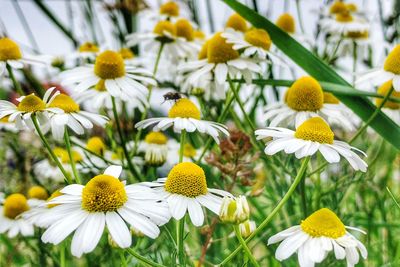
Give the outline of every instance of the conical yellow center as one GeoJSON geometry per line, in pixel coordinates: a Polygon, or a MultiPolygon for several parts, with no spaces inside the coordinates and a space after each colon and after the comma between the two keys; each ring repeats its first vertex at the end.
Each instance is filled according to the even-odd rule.
{"type": "Polygon", "coordinates": [[[345,33],[345,37],[355,39],[367,39],[369,36],[369,32],[367,31],[347,31],[349,32],[345,33]]]}
{"type": "Polygon", "coordinates": [[[186,19],[180,19],[175,23],[176,31],[176,36],[184,38],[188,41],[193,41],[194,37],[194,33],[193,28],[190,22],[186,19]]]}
{"type": "Polygon", "coordinates": [[[134,53],[128,48],[121,48],[119,51],[119,53],[122,57],[124,60],[129,59],[133,59],[134,57],[134,53]]]}
{"type": "Polygon", "coordinates": [[[79,52],[86,52],[95,53],[99,52],[99,49],[97,45],[93,43],[89,42],[85,42],[85,43],[81,45],[78,49],[79,52]]]}
{"type": "Polygon", "coordinates": [[[390,52],[386,59],[384,63],[384,70],[395,74],[398,75],[400,74],[400,44],[399,44],[390,52]]]}
{"type": "Polygon", "coordinates": [[[179,194],[188,197],[196,197],[207,193],[207,184],[205,174],[202,168],[195,164],[190,162],[184,162],[176,165],[172,168],[168,175],[165,185],[165,191],[175,194],[179,194]]]}
{"type": "Polygon", "coordinates": [[[121,77],[125,75],[125,66],[124,61],[122,57],[119,53],[113,51],[107,50],[97,56],[95,63],[94,69],[94,73],[99,77],[102,79],[113,79],[121,77]]]}
{"type": "Polygon", "coordinates": [[[306,76],[299,79],[294,83],[292,85],[287,91],[285,96],[285,100],[288,106],[293,109],[299,111],[316,111],[322,108],[323,104],[323,92],[321,87],[319,83],[315,79],[311,77],[306,76]]]}
{"type": "Polygon", "coordinates": [[[32,186],[28,191],[28,197],[31,198],[43,200],[45,200],[49,197],[47,192],[43,187],[39,186],[32,186]]]}
{"type": "Polygon", "coordinates": [[[93,137],[89,139],[86,145],[86,149],[98,155],[99,155],[103,156],[106,149],[106,146],[100,137],[93,137]]]}
{"type": "Polygon", "coordinates": [[[225,26],[227,28],[231,28],[237,31],[245,32],[247,29],[247,23],[245,19],[238,14],[236,13],[232,15],[228,18],[228,19],[225,26]]]}
{"type": "Polygon", "coordinates": [[[347,6],[346,7],[348,11],[352,12],[356,12],[358,9],[357,5],[354,3],[349,3],[345,5],[347,6]]]}
{"type": "Polygon", "coordinates": [[[103,92],[107,90],[105,86],[105,81],[104,79],[100,79],[95,86],[94,89],[99,92],[103,92]]]}
{"type": "Polygon", "coordinates": [[[108,175],[98,175],[93,178],[87,183],[82,192],[82,208],[89,212],[104,212],[115,211],[122,207],[127,200],[127,195],[125,189],[124,184],[116,178],[112,176],[108,175]]]}
{"type": "Polygon", "coordinates": [[[200,111],[194,103],[190,100],[186,98],[181,98],[173,105],[169,111],[168,116],[168,117],[173,118],[179,117],[182,118],[193,118],[198,120],[202,117],[200,111]]]}
{"type": "Polygon", "coordinates": [[[12,194],[5,199],[3,206],[3,212],[4,216],[10,219],[15,219],[17,216],[30,209],[26,198],[24,195],[17,193],[13,194],[12,194]]]}
{"type": "Polygon", "coordinates": [[[204,40],[206,37],[205,33],[203,31],[199,30],[195,30],[193,34],[195,39],[197,39],[204,40]]]}
{"type": "Polygon", "coordinates": [[[341,102],[331,93],[325,92],[323,93],[324,103],[331,104],[338,104],[341,102]]]}
{"type": "Polygon", "coordinates": [[[205,41],[201,48],[199,52],[198,57],[199,60],[206,59],[207,57],[208,51],[208,47],[210,40],[206,40],[208,41],[205,41]]]}
{"type": "Polygon", "coordinates": [[[327,123],[323,119],[319,117],[314,117],[309,119],[304,122],[296,129],[295,136],[296,138],[316,142],[323,144],[327,143],[328,144],[332,144],[334,140],[334,134],[327,123]]]}
{"type": "Polygon", "coordinates": [[[308,234],[313,237],[326,237],[335,239],[344,236],[346,232],[344,225],[334,212],[326,208],[323,208],[311,214],[311,215],[301,222],[301,226],[302,230],[308,234]]]}
{"type": "Polygon", "coordinates": [[[176,3],[172,1],[170,1],[160,6],[160,8],[159,13],[165,15],[172,16],[174,17],[179,16],[179,5],[176,3]]]}
{"type": "Polygon", "coordinates": [[[272,42],[269,35],[265,30],[261,29],[251,29],[245,33],[244,38],[246,41],[254,46],[263,48],[265,50],[269,50],[272,42]]]}
{"type": "Polygon", "coordinates": [[[166,144],[168,139],[167,138],[163,133],[159,132],[150,132],[150,133],[146,135],[145,140],[146,143],[153,144],[157,144],[162,145],[166,144]]]}
{"type": "Polygon", "coordinates": [[[294,17],[291,14],[287,13],[283,13],[278,19],[277,18],[276,25],[284,31],[288,33],[295,33],[295,21],[294,17]]]}
{"type": "Polygon", "coordinates": [[[21,59],[22,58],[22,54],[18,45],[12,40],[6,37],[4,37],[0,39],[0,61],[15,60],[21,59]]]}
{"type": "Polygon", "coordinates": [[[340,1],[335,1],[331,6],[329,12],[332,14],[337,14],[346,12],[348,10],[346,4],[344,2],[340,1]]]}
{"type": "MultiPolygon", "coordinates": [[[[392,80],[389,80],[381,85],[378,90],[377,93],[383,96],[386,96],[389,92],[392,87],[392,80]]],[[[400,109],[400,103],[391,101],[386,101],[386,102],[384,105],[385,108],[396,110],[400,109]]],[[[400,92],[399,92],[393,90],[391,94],[391,97],[395,97],[400,98],[400,92]]],[[[383,100],[382,98],[377,98],[376,101],[375,100],[377,106],[380,106],[382,104],[383,100]]]]}
{"type": "Polygon", "coordinates": [[[336,14],[336,18],[335,16],[336,21],[345,23],[352,22],[353,20],[353,16],[348,12],[343,12],[345,13],[340,13],[336,14]]]}
{"type": "Polygon", "coordinates": [[[46,108],[46,104],[38,97],[33,94],[32,94],[23,98],[21,102],[19,103],[17,108],[19,111],[26,112],[33,112],[40,111],[46,108]]]}
{"type": "Polygon", "coordinates": [[[172,22],[168,21],[159,21],[156,25],[153,30],[153,33],[157,34],[161,36],[165,36],[165,32],[167,32],[174,36],[176,35],[176,28],[174,24],[172,22]]]}
{"type": "Polygon", "coordinates": [[[69,113],[79,112],[80,110],[80,108],[78,104],[69,96],[61,93],[62,94],[57,95],[54,99],[50,104],[49,106],[52,107],[56,107],[62,109],[64,112],[69,113]]]}
{"type": "Polygon", "coordinates": [[[239,55],[238,51],[234,50],[232,44],[227,43],[225,38],[221,36],[221,33],[216,33],[208,42],[207,54],[208,62],[211,63],[226,63],[227,61],[235,59],[239,57],[239,55]]]}
{"type": "MultiPolygon", "coordinates": [[[[57,190],[53,192],[47,200],[47,202],[59,196],[64,195],[59,191],[61,190],[57,190]]],[[[47,204],[47,208],[52,208],[59,205],[60,204],[47,204]]]]}
{"type": "Polygon", "coordinates": [[[196,150],[191,144],[187,143],[184,146],[183,150],[183,154],[185,157],[192,158],[196,156],[197,152],[196,150]]]}

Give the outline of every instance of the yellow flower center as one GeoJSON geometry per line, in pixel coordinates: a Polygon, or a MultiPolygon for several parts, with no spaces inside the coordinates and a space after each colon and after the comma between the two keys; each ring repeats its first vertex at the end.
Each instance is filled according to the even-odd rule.
{"type": "Polygon", "coordinates": [[[199,60],[206,59],[207,57],[208,52],[208,48],[209,42],[211,40],[206,40],[208,41],[205,41],[201,48],[199,52],[198,57],[199,60]]]}
{"type": "Polygon", "coordinates": [[[356,12],[358,9],[357,5],[354,3],[349,3],[345,5],[347,6],[346,7],[348,11],[352,12],[356,12]]]}
{"type": "Polygon", "coordinates": [[[345,37],[355,39],[367,39],[369,37],[369,33],[366,29],[366,31],[350,31],[345,34],[345,37]]]}
{"type": "Polygon", "coordinates": [[[62,94],[57,95],[54,99],[50,104],[49,106],[52,107],[56,107],[62,109],[64,112],[69,113],[79,112],[80,110],[80,108],[78,104],[69,96],[61,93],[62,94]]]}
{"type": "Polygon", "coordinates": [[[227,28],[231,28],[237,31],[245,32],[247,29],[247,23],[245,19],[238,14],[236,13],[232,15],[228,18],[228,19],[225,26],[227,28]]]}
{"type": "Polygon", "coordinates": [[[157,34],[161,36],[165,36],[165,32],[167,32],[174,36],[176,35],[176,28],[174,24],[169,21],[159,21],[156,25],[153,30],[153,33],[157,34]]]}
{"type": "Polygon", "coordinates": [[[326,143],[328,144],[332,144],[334,140],[334,134],[327,123],[323,119],[319,117],[314,117],[309,119],[304,122],[297,128],[295,133],[295,137],[299,139],[308,140],[315,142],[321,143],[322,144],[326,143]]]}
{"type": "Polygon", "coordinates": [[[193,34],[195,39],[197,39],[204,40],[206,37],[205,33],[203,31],[199,30],[195,30],[193,34]]]}
{"type": "Polygon", "coordinates": [[[207,193],[207,184],[205,174],[202,168],[195,164],[190,162],[184,162],[176,165],[172,168],[168,175],[165,185],[165,190],[171,193],[175,194],[179,194],[188,197],[196,197],[207,193]]]}
{"type": "MultiPolygon", "coordinates": [[[[61,190],[57,190],[53,192],[47,200],[47,202],[59,196],[64,195],[59,191],[61,190]]],[[[47,204],[47,208],[52,208],[59,205],[60,204],[47,204]]]]}
{"type": "Polygon", "coordinates": [[[185,157],[192,158],[196,156],[197,152],[196,150],[191,144],[187,143],[184,146],[183,150],[183,154],[185,157]]]}
{"type": "Polygon", "coordinates": [[[102,92],[106,91],[105,82],[105,80],[104,79],[100,79],[96,85],[95,85],[94,89],[98,91],[98,92],[102,92]]]}
{"type": "Polygon", "coordinates": [[[122,207],[127,200],[127,195],[125,189],[124,184],[116,178],[112,176],[103,174],[96,176],[89,181],[84,188],[82,192],[82,208],[90,212],[104,212],[115,211],[122,207]]]}
{"type": "Polygon", "coordinates": [[[104,143],[100,137],[93,137],[89,139],[86,145],[86,149],[98,155],[99,155],[103,156],[106,149],[106,147],[104,143]]]}
{"type": "Polygon", "coordinates": [[[338,104],[341,102],[331,93],[325,92],[323,93],[324,103],[331,104],[338,104]]]}
{"type": "Polygon", "coordinates": [[[6,37],[2,37],[4,38],[0,38],[0,61],[15,60],[21,59],[22,58],[22,54],[18,45],[12,40],[6,37]]]}
{"type": "Polygon", "coordinates": [[[326,237],[335,239],[344,236],[346,232],[344,225],[334,212],[326,208],[323,208],[311,214],[311,215],[301,222],[301,226],[302,230],[308,234],[313,237],[326,237]]]}
{"type": "Polygon", "coordinates": [[[159,132],[150,132],[150,133],[146,135],[145,140],[146,143],[153,144],[157,144],[162,145],[166,144],[168,139],[167,138],[163,133],[159,132]]]}
{"type": "Polygon", "coordinates": [[[291,14],[287,13],[283,13],[278,19],[277,18],[276,25],[284,31],[288,33],[295,33],[295,21],[294,17],[291,14]]]}
{"type": "Polygon", "coordinates": [[[160,6],[160,8],[159,13],[165,15],[172,16],[177,17],[175,16],[179,16],[179,5],[176,3],[172,1],[170,1],[160,6]]]}
{"type": "Polygon", "coordinates": [[[265,50],[269,50],[272,42],[269,35],[265,30],[261,29],[251,29],[245,33],[244,38],[246,41],[254,46],[263,48],[265,50]]]}
{"type": "Polygon", "coordinates": [[[119,53],[122,57],[124,60],[129,59],[133,59],[134,57],[134,53],[128,48],[121,48],[119,51],[119,53]]]}
{"type": "Polygon", "coordinates": [[[353,20],[353,16],[348,12],[343,12],[345,13],[340,13],[336,14],[336,18],[335,16],[336,21],[345,23],[352,22],[353,20]]]}
{"type": "MultiPolygon", "coordinates": [[[[392,87],[392,80],[389,80],[381,85],[378,89],[377,93],[383,96],[386,96],[389,92],[392,87]]],[[[387,101],[386,102],[384,105],[385,108],[396,110],[400,109],[400,103],[397,102],[387,101]]],[[[393,90],[391,94],[391,97],[395,97],[400,98],[400,92],[399,92],[393,90]]],[[[382,104],[383,100],[382,98],[377,98],[376,101],[375,100],[377,106],[380,106],[382,104]]]]}
{"type": "Polygon", "coordinates": [[[26,198],[24,195],[17,193],[13,194],[12,194],[5,199],[3,207],[3,212],[4,216],[10,219],[14,219],[19,215],[24,212],[30,209],[26,198]]]}
{"type": "Polygon", "coordinates": [[[194,37],[194,33],[193,28],[190,22],[186,19],[180,19],[175,23],[176,31],[176,36],[185,38],[188,41],[193,41],[194,37]]]}
{"type": "Polygon", "coordinates": [[[340,1],[335,1],[331,6],[329,11],[331,15],[332,14],[337,14],[345,12],[348,10],[346,4],[344,2],[340,1]]]}
{"type": "Polygon", "coordinates": [[[389,54],[386,59],[384,63],[384,70],[395,74],[398,75],[400,74],[400,45],[397,45],[389,54]]]}
{"type": "MultiPolygon", "coordinates": [[[[72,160],[76,163],[77,162],[81,162],[83,159],[82,155],[77,151],[76,150],[72,150],[71,152],[72,156],[72,160]]],[[[64,163],[70,163],[70,160],[69,155],[67,151],[66,151],[62,154],[61,158],[61,162],[64,163]]]]}
{"type": "Polygon", "coordinates": [[[186,98],[181,98],[173,105],[169,111],[168,116],[168,117],[173,118],[179,117],[182,118],[193,118],[198,120],[202,117],[200,111],[194,103],[190,100],[186,98]]]}
{"type": "Polygon", "coordinates": [[[85,42],[85,43],[81,45],[78,49],[79,52],[84,52],[95,53],[99,52],[99,49],[97,45],[93,43],[89,42],[85,42]]]}
{"type": "Polygon", "coordinates": [[[316,111],[322,108],[323,104],[323,93],[322,89],[320,85],[313,77],[306,76],[299,79],[295,82],[292,85],[287,91],[285,96],[285,100],[288,106],[293,109],[299,111],[316,111]]]}
{"type": "Polygon", "coordinates": [[[102,79],[113,79],[121,77],[125,75],[125,66],[124,61],[122,57],[119,53],[109,50],[107,50],[97,56],[94,67],[94,73],[99,77],[102,79]]]}
{"type": "Polygon", "coordinates": [[[29,198],[39,199],[41,200],[45,200],[49,197],[47,192],[43,187],[39,186],[33,186],[28,190],[28,194],[29,198]]]}
{"type": "Polygon", "coordinates": [[[217,33],[208,41],[207,54],[207,58],[209,63],[226,63],[227,61],[235,59],[239,57],[239,55],[238,51],[234,50],[232,44],[227,43],[225,38],[221,36],[221,33],[217,33]]]}
{"type": "Polygon", "coordinates": [[[38,97],[33,94],[32,94],[23,98],[21,102],[19,103],[17,108],[19,111],[26,112],[33,112],[40,111],[46,108],[46,104],[38,97]]]}
{"type": "Polygon", "coordinates": [[[3,123],[10,123],[9,120],[9,115],[6,116],[0,119],[0,122],[3,123]]]}

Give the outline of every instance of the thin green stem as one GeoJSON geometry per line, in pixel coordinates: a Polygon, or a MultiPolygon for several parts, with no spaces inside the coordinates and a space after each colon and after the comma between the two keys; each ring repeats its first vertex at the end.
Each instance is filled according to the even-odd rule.
{"type": "Polygon", "coordinates": [[[6,68],[13,83],[13,85],[17,93],[21,95],[19,96],[23,96],[24,94],[24,93],[20,84],[16,79],[11,66],[7,63],[6,64],[6,68]]]}
{"type": "MultiPolygon", "coordinates": [[[[307,168],[308,163],[310,159],[310,155],[309,157],[304,158],[301,166],[292,184],[289,188],[288,190],[281,200],[277,205],[272,211],[256,229],[245,241],[247,243],[251,240],[263,230],[270,222],[273,218],[281,209],[290,198],[293,193],[302,179],[304,175],[307,168]]],[[[224,265],[232,259],[242,248],[241,244],[239,247],[238,247],[219,264],[220,266],[224,265]]]]}
{"type": "Polygon", "coordinates": [[[71,144],[69,135],[67,126],[66,128],[65,126],[64,137],[64,139],[66,147],[68,154],[71,167],[75,178],[75,182],[79,184],[81,184],[81,180],[78,172],[77,171],[75,161],[73,156],[73,152],[71,148],[71,144]]]}
{"type": "Polygon", "coordinates": [[[66,249],[65,245],[65,241],[61,243],[60,246],[60,267],[66,267],[65,251],[66,249]]]}
{"type": "Polygon", "coordinates": [[[184,243],[184,233],[185,221],[185,217],[183,217],[183,218],[177,221],[176,222],[177,244],[178,255],[179,263],[181,266],[185,266],[184,243]]]}
{"type": "Polygon", "coordinates": [[[121,262],[121,266],[123,267],[127,267],[128,266],[126,258],[123,250],[120,250],[119,253],[120,258],[121,262]]]}
{"type": "Polygon", "coordinates": [[[241,234],[239,227],[239,225],[234,225],[233,227],[237,238],[241,245],[245,253],[253,265],[253,266],[258,267],[260,266],[257,261],[252,254],[241,234]]]}
{"type": "Polygon", "coordinates": [[[165,265],[159,264],[148,259],[139,254],[134,250],[132,248],[128,248],[125,250],[135,258],[141,262],[149,265],[153,267],[166,267],[165,265]]]}
{"type": "Polygon", "coordinates": [[[33,114],[31,118],[35,128],[39,136],[47,150],[50,155],[52,159],[58,167],[63,174],[65,178],[65,180],[67,184],[71,184],[72,182],[71,178],[70,177],[51,148],[46,138],[42,132],[39,125],[38,124],[35,113],[33,114]]]}
{"type": "Polygon", "coordinates": [[[185,143],[186,134],[186,130],[183,130],[181,131],[180,142],[179,158],[179,162],[180,164],[183,160],[184,149],[185,143]]]}

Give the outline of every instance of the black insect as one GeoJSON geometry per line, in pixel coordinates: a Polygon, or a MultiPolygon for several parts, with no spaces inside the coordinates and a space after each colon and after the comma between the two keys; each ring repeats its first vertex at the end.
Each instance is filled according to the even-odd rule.
{"type": "Polygon", "coordinates": [[[182,96],[179,92],[169,92],[163,95],[164,99],[163,103],[167,101],[173,101],[175,102],[183,97],[182,96]]]}

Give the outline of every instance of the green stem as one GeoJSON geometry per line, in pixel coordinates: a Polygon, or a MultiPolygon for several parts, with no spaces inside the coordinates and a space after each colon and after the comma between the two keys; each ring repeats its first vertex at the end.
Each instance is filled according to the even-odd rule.
{"type": "Polygon", "coordinates": [[[67,184],[71,184],[72,183],[71,179],[66,171],[51,148],[47,140],[43,134],[37,121],[36,116],[34,113],[31,118],[33,122],[35,128],[39,136],[50,155],[52,159],[56,164],[60,170],[63,174],[65,178],[65,180],[67,184]]]}
{"type": "Polygon", "coordinates": [[[123,250],[120,250],[119,253],[121,262],[121,266],[123,267],[127,267],[128,265],[127,266],[127,261],[123,250]]]}
{"type": "Polygon", "coordinates": [[[75,161],[73,156],[73,152],[72,152],[70,139],[67,126],[66,128],[65,126],[64,137],[64,139],[70,162],[71,167],[75,178],[75,182],[79,184],[81,184],[81,180],[78,172],[77,171],[75,161]]]}
{"type": "Polygon", "coordinates": [[[66,267],[65,251],[66,249],[65,245],[65,241],[61,243],[60,246],[60,267],[66,267]]]}
{"type": "Polygon", "coordinates": [[[142,256],[135,251],[131,248],[127,248],[126,251],[139,261],[149,265],[153,267],[166,267],[165,265],[159,264],[148,259],[142,256]]]}
{"type": "Polygon", "coordinates": [[[177,241],[178,256],[179,262],[181,266],[185,266],[184,260],[185,262],[184,249],[184,239],[183,241],[184,233],[185,221],[185,217],[184,217],[180,220],[176,221],[176,225],[177,241]]]}
{"type": "Polygon", "coordinates": [[[184,148],[185,144],[186,130],[182,130],[181,132],[180,143],[179,158],[179,162],[180,164],[183,160],[184,148]]]}
{"type": "MultiPolygon", "coordinates": [[[[274,209],[272,211],[256,229],[245,241],[247,243],[262,231],[269,223],[273,218],[281,209],[289,199],[302,179],[304,175],[307,168],[308,163],[310,159],[310,155],[309,157],[304,158],[301,166],[292,184],[284,196],[274,209]]],[[[242,245],[239,246],[219,264],[220,266],[224,265],[228,262],[242,249],[242,245]]]]}
{"type": "Polygon", "coordinates": [[[15,88],[16,92],[22,96],[24,95],[24,93],[19,82],[17,81],[15,77],[11,66],[7,63],[6,64],[6,68],[12,81],[15,88]]]}
{"type": "Polygon", "coordinates": [[[252,254],[241,234],[240,230],[239,225],[234,225],[234,230],[237,238],[241,245],[241,246],[246,254],[253,265],[253,266],[258,267],[260,266],[257,261],[252,254]]]}

